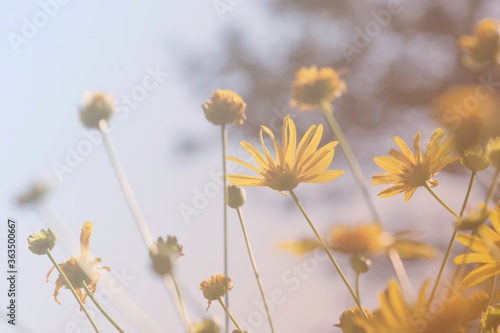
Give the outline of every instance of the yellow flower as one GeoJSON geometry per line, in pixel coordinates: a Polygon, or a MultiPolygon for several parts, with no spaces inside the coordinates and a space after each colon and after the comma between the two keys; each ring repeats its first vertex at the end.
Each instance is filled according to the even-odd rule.
{"type": "Polygon", "coordinates": [[[495,19],[490,18],[486,18],[479,21],[474,28],[474,35],[467,35],[461,36],[458,42],[459,48],[464,51],[463,64],[470,69],[477,69],[491,62],[498,62],[500,47],[500,22],[495,19]]]}
{"type": "Polygon", "coordinates": [[[490,137],[500,135],[500,114],[499,110],[500,102],[498,97],[484,85],[458,85],[450,88],[441,94],[433,103],[433,107],[437,111],[436,115],[438,119],[454,136],[454,145],[460,152],[474,147],[478,145],[484,146],[490,137]]]}
{"type": "Polygon", "coordinates": [[[468,322],[479,318],[481,313],[487,306],[489,296],[485,293],[478,293],[469,300],[465,299],[460,295],[453,295],[446,299],[436,299],[430,307],[425,306],[427,302],[426,295],[428,282],[424,283],[415,304],[408,304],[405,300],[398,284],[392,279],[388,284],[387,291],[379,293],[380,308],[374,312],[374,316],[368,319],[360,317],[355,320],[355,323],[363,328],[366,333],[399,333],[403,332],[408,333],[456,333],[465,331],[465,326],[468,322]]]}
{"type": "Polygon", "coordinates": [[[483,331],[485,332],[489,332],[498,333],[500,330],[500,308],[497,304],[495,307],[489,306],[486,311],[482,316],[481,321],[481,326],[483,331]]]}
{"type": "Polygon", "coordinates": [[[213,319],[203,319],[202,322],[197,324],[193,325],[193,329],[195,333],[219,333],[221,329],[221,326],[219,322],[213,319]]]}
{"type": "Polygon", "coordinates": [[[474,171],[481,171],[487,168],[489,165],[488,157],[479,144],[473,148],[465,150],[460,153],[460,160],[463,166],[469,170],[474,171]]]}
{"type": "Polygon", "coordinates": [[[108,120],[112,115],[114,111],[115,102],[112,96],[108,94],[98,93],[86,93],[84,97],[85,97],[85,107],[80,110],[80,118],[83,124],[88,127],[92,127],[99,128],[99,122],[102,120],[108,120]]]}
{"type": "MultiPolygon", "coordinates": [[[[365,333],[364,329],[356,323],[357,320],[364,317],[364,314],[361,312],[359,307],[355,307],[357,308],[352,308],[347,310],[343,312],[340,318],[340,323],[333,326],[341,328],[343,333],[365,333]]],[[[364,308],[366,314],[367,314],[368,318],[372,318],[372,315],[370,311],[364,308]]]]}
{"type": "Polygon", "coordinates": [[[236,125],[242,125],[246,118],[245,114],[246,104],[240,96],[230,90],[215,90],[211,99],[212,100],[207,100],[205,104],[202,106],[207,120],[216,125],[228,124],[233,123],[236,125]]]}
{"type": "MultiPolygon", "coordinates": [[[[340,224],[332,226],[326,238],[326,245],[332,250],[343,253],[357,255],[362,254],[375,256],[383,253],[390,248],[394,248],[399,253],[402,258],[409,259],[435,259],[438,250],[434,247],[425,243],[417,241],[411,238],[411,231],[401,231],[397,233],[392,233],[384,230],[379,223],[371,222],[352,225],[344,225],[340,224]]],[[[299,241],[282,242],[278,247],[285,250],[290,250],[295,254],[299,255],[307,253],[321,247],[317,241],[312,239],[303,239],[299,241]]]]}
{"type": "Polygon", "coordinates": [[[203,291],[203,295],[208,301],[208,305],[207,312],[210,307],[212,301],[217,300],[225,295],[227,291],[230,291],[234,285],[230,276],[226,277],[222,274],[216,274],[218,275],[213,275],[208,279],[201,282],[199,289],[203,291]]]}
{"type": "Polygon", "coordinates": [[[480,237],[465,234],[461,234],[457,236],[456,240],[468,247],[474,252],[457,256],[453,262],[458,265],[472,263],[478,263],[479,267],[470,272],[461,282],[461,286],[466,288],[471,287],[487,279],[500,273],[500,263],[497,259],[500,253],[500,202],[496,206],[496,211],[490,210],[489,217],[494,229],[484,225],[481,225],[476,229],[480,237]]]}
{"type": "MultiPolygon", "coordinates": [[[[94,294],[100,277],[99,270],[104,269],[110,271],[110,268],[106,266],[100,267],[96,266],[102,261],[101,257],[94,260],[90,260],[89,256],[89,242],[92,231],[93,225],[92,223],[87,221],[83,225],[81,233],[80,242],[81,252],[79,256],[70,257],[67,262],[64,262],[59,265],[84,304],[88,293],[82,294],[83,283],[86,283],[90,291],[94,294]]],[[[56,281],[54,295],[55,301],[59,304],[61,304],[58,299],[59,290],[63,287],[69,288],[66,284],[63,278],[60,275],[56,281]]],[[[49,282],[49,276],[55,267],[52,267],[47,274],[47,282],[49,282]]]]}
{"type": "Polygon", "coordinates": [[[227,175],[227,179],[240,186],[266,186],[280,192],[293,190],[299,183],[322,183],[331,181],[342,175],[345,171],[339,170],[326,170],[331,163],[334,156],[334,149],[338,142],[331,142],[317,150],[323,131],[322,125],[316,126],[311,126],[302,139],[297,148],[296,143],[297,138],[295,125],[292,119],[288,115],[284,120],[282,134],[282,146],[275,140],[273,132],[265,126],[261,127],[260,136],[266,158],[253,146],[243,140],[241,144],[255,159],[260,169],[235,157],[226,157],[230,160],[245,166],[258,173],[261,177],[241,175],[227,175]],[[264,144],[263,132],[267,133],[273,141],[276,153],[276,162],[264,144]]]}
{"type": "Polygon", "coordinates": [[[414,147],[415,155],[401,138],[395,136],[394,140],[402,152],[391,149],[389,154],[392,156],[376,157],[374,160],[376,164],[390,173],[372,176],[372,184],[396,184],[380,192],[379,196],[385,198],[393,196],[405,191],[404,198],[407,202],[419,186],[425,186],[426,182],[432,187],[436,186],[440,183],[432,178],[440,170],[450,163],[460,158],[448,156],[452,152],[451,136],[441,145],[445,132],[441,129],[437,129],[433,134],[423,157],[420,148],[420,132],[417,132],[414,139],[414,147]]]}
{"type": "Polygon", "coordinates": [[[293,84],[292,99],[290,102],[290,107],[294,108],[299,106],[300,111],[313,111],[318,106],[320,106],[324,103],[329,102],[347,92],[345,81],[340,78],[345,72],[339,72],[327,67],[318,69],[313,64],[310,68],[304,67],[297,71],[293,84]]]}

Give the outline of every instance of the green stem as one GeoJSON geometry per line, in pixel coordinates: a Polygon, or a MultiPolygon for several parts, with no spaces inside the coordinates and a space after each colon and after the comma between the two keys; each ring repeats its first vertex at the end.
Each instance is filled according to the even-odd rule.
{"type": "Polygon", "coordinates": [[[367,319],[368,317],[357,296],[353,289],[347,280],[345,275],[325,243],[318,231],[300,202],[293,190],[288,190],[299,208],[315,234],[318,241],[321,246],[325,251],[330,259],[332,263],[341,277],[347,288],[351,294],[355,302],[359,308],[367,319]]]}
{"type": "Polygon", "coordinates": [[[412,287],[409,278],[407,274],[400,256],[396,249],[391,246],[388,250],[388,255],[395,272],[405,292],[409,298],[412,302],[416,301],[416,297],[415,292],[412,287]]]}
{"type": "MultiPolygon", "coordinates": [[[[373,218],[377,223],[381,223],[381,220],[374,205],[367,188],[365,179],[359,164],[342,130],[333,113],[331,104],[329,102],[321,103],[321,110],[324,117],[330,128],[339,141],[341,147],[345,155],[346,159],[359,187],[360,188],[373,218]]],[[[389,256],[390,261],[399,280],[410,297],[414,298],[415,294],[411,285],[406,271],[399,255],[400,254],[396,252],[389,256]]]]}
{"type": "Polygon", "coordinates": [[[361,274],[357,272],[356,271],[355,286],[356,295],[359,301],[361,301],[360,297],[359,284],[360,276],[361,274]]]}
{"type": "Polygon", "coordinates": [[[442,200],[432,189],[428,183],[427,181],[424,186],[436,200],[456,218],[457,218],[459,223],[461,222],[461,217],[442,200]]]}
{"type": "Polygon", "coordinates": [[[351,170],[362,192],[369,209],[375,221],[379,222],[380,220],[378,214],[369,194],[364,176],[357,160],[341,128],[339,124],[333,114],[331,105],[328,103],[322,103],[321,108],[324,117],[329,126],[339,141],[341,147],[344,153],[351,170]]]}
{"type": "Polygon", "coordinates": [[[154,244],[154,239],[150,230],[141,211],[125,173],[108,131],[108,126],[106,120],[101,120],[99,124],[99,128],[103,136],[104,142],[113,166],[132,214],[133,215],[145,242],[149,249],[156,252],[156,247],[154,244]]]}
{"type": "MultiPolygon", "coordinates": [[[[235,325],[240,333],[245,333],[236,321],[232,315],[229,310],[224,303],[222,297],[218,297],[218,300],[221,305],[226,313],[228,318],[232,319],[231,320],[235,325]]],[[[227,330],[229,329],[227,326],[227,330]]]]}
{"type": "Polygon", "coordinates": [[[499,178],[500,172],[500,167],[496,169],[494,176],[493,181],[489,189],[485,202],[485,208],[484,208],[486,211],[489,202],[493,197],[495,193],[497,186],[499,178]]]}
{"type": "Polygon", "coordinates": [[[492,305],[493,300],[495,292],[495,287],[496,283],[497,275],[494,275],[491,279],[490,277],[491,283],[491,285],[489,295],[489,305],[492,305]]]}
{"type": "MultiPolygon", "coordinates": [[[[427,306],[430,307],[433,300],[436,292],[441,280],[446,265],[449,259],[456,237],[458,233],[461,221],[466,208],[475,181],[476,175],[476,171],[471,172],[471,176],[467,192],[463,202],[459,217],[459,221],[457,221],[451,238],[444,258],[441,265],[437,278],[430,296],[427,306]]],[[[431,194],[434,193],[427,184],[428,191],[430,188],[431,194]]],[[[434,197],[440,198],[437,195],[434,197]]],[[[447,209],[452,210],[448,207],[447,209]]],[[[441,202],[440,199],[437,200],[441,202]]]]}
{"type": "MultiPolygon", "coordinates": [[[[222,123],[221,127],[222,145],[222,153],[223,177],[224,199],[223,205],[224,225],[223,224],[224,234],[224,274],[226,277],[229,276],[228,267],[228,234],[227,211],[228,192],[227,187],[227,169],[226,164],[227,136],[227,132],[226,125],[222,123]]],[[[226,315],[226,333],[230,332],[229,331],[229,319],[226,315]]],[[[225,298],[227,306],[229,308],[229,296],[227,292],[225,298]]]]}
{"type": "Polygon", "coordinates": [[[89,289],[85,282],[86,281],[82,281],[83,288],[84,288],[87,294],[91,299],[96,306],[101,312],[110,322],[119,332],[124,333],[124,332],[118,325],[107,313],[98,302],[94,296],[89,289]]]}
{"type": "Polygon", "coordinates": [[[187,328],[188,332],[192,331],[189,319],[183,298],[175,276],[174,272],[171,272],[171,277],[175,287],[179,302],[179,306],[181,311],[181,314],[184,320],[186,328],[187,328]]]}
{"type": "Polygon", "coordinates": [[[84,312],[91,323],[95,331],[98,333],[100,332],[96,325],[94,321],[91,317],[82,301],[76,292],[74,288],[63,271],[58,264],[49,249],[47,249],[46,253],[47,255],[54,265],[59,273],[59,274],[63,279],[65,283],[65,286],[69,288],[74,296],[78,302],[81,308],[84,312]]]}
{"type": "Polygon", "coordinates": [[[260,291],[265,307],[267,314],[272,333],[274,333],[274,328],[267,302],[260,278],[258,272],[257,267],[251,247],[248,235],[240,207],[238,206],[237,211],[241,224],[250,259],[260,291]]]}

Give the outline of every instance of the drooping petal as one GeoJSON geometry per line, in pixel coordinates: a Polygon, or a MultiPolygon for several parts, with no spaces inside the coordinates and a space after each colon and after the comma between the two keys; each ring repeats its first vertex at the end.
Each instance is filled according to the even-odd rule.
{"type": "Polygon", "coordinates": [[[406,191],[404,195],[404,199],[406,202],[409,201],[416,190],[417,189],[415,186],[414,188],[408,189],[406,191]]]}
{"type": "Polygon", "coordinates": [[[484,253],[468,253],[466,254],[461,254],[454,258],[453,262],[458,265],[466,264],[471,263],[480,263],[484,264],[489,263],[494,263],[496,259],[492,256],[488,254],[484,253]]]}
{"type": "Polygon", "coordinates": [[[231,161],[238,163],[256,172],[262,176],[264,176],[264,172],[252,165],[244,161],[234,157],[228,156],[226,158],[231,161]]]}
{"type": "Polygon", "coordinates": [[[81,253],[80,256],[83,260],[83,258],[88,258],[89,250],[89,243],[92,232],[93,225],[90,221],[86,221],[83,226],[81,231],[80,244],[81,253]]]}
{"type": "Polygon", "coordinates": [[[254,176],[238,175],[234,174],[230,174],[226,176],[227,180],[228,180],[237,185],[244,186],[266,186],[264,178],[254,176]]]}
{"type": "Polygon", "coordinates": [[[253,146],[249,143],[245,141],[241,141],[241,144],[245,150],[247,150],[254,158],[258,164],[261,169],[265,170],[269,167],[268,163],[261,153],[253,146]]]}
{"type": "Polygon", "coordinates": [[[500,265],[496,264],[487,264],[479,267],[471,272],[461,281],[460,285],[466,288],[472,287],[473,286],[488,279],[493,276],[500,274],[500,265]]]}

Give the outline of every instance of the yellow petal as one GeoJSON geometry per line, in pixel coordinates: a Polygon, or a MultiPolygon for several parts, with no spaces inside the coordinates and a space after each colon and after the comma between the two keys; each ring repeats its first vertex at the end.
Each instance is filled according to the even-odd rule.
{"type": "Polygon", "coordinates": [[[264,159],[263,155],[253,146],[247,142],[245,141],[241,141],[241,144],[245,150],[247,150],[254,158],[258,164],[261,169],[265,170],[269,168],[268,162],[264,159]]]}
{"type": "Polygon", "coordinates": [[[395,137],[394,140],[400,149],[401,149],[402,153],[408,157],[412,163],[416,163],[415,157],[409,148],[406,144],[401,138],[397,137],[395,137]]]}
{"type": "Polygon", "coordinates": [[[231,156],[227,156],[226,158],[231,161],[238,163],[246,167],[247,167],[256,172],[262,176],[264,175],[264,173],[263,171],[248,163],[237,158],[231,156]]]}
{"type": "Polygon", "coordinates": [[[463,287],[468,288],[473,286],[488,279],[493,276],[500,274],[500,266],[496,263],[494,264],[487,264],[480,267],[476,269],[471,272],[461,281],[460,285],[463,287]]]}
{"type": "Polygon", "coordinates": [[[319,175],[314,176],[309,179],[310,178],[306,178],[301,182],[308,183],[323,183],[327,182],[332,181],[345,173],[345,171],[341,170],[329,170],[324,172],[319,175]]]}

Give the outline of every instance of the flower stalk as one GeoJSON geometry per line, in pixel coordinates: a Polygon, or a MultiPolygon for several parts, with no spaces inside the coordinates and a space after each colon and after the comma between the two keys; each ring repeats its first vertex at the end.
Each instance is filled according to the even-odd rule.
{"type": "MultiPolygon", "coordinates": [[[[227,183],[227,169],[226,165],[227,137],[227,130],[224,122],[221,126],[222,148],[222,153],[223,179],[224,198],[223,205],[223,220],[224,248],[224,275],[229,277],[228,266],[228,234],[227,211],[228,194],[227,183]]],[[[229,329],[229,319],[226,315],[226,333],[229,329]]],[[[229,307],[229,297],[226,293],[225,298],[227,306],[229,307]]]]}
{"type": "MultiPolygon", "coordinates": [[[[233,316],[229,310],[224,303],[224,302],[221,296],[220,297],[219,295],[218,300],[220,304],[223,308],[227,315],[227,317],[231,319],[231,320],[237,328],[240,333],[244,333],[243,329],[242,329],[233,316]]],[[[228,330],[229,328],[230,327],[225,328],[228,330]]]]}
{"type": "Polygon", "coordinates": [[[107,313],[102,307],[89,289],[84,280],[82,283],[84,289],[87,294],[91,299],[96,306],[101,312],[108,320],[119,332],[124,333],[124,332],[118,325],[107,313]]]}

